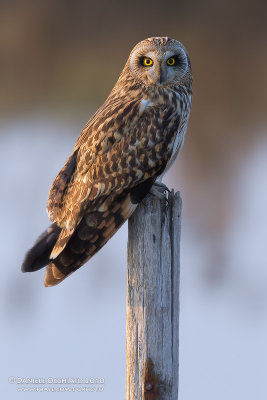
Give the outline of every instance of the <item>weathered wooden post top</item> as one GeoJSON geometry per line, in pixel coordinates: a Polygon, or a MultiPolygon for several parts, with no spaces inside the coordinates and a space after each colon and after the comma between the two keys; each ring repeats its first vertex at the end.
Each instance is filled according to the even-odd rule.
{"type": "Polygon", "coordinates": [[[178,400],[178,356],[179,334],[179,283],[180,251],[181,211],[181,198],[179,193],[170,192],[167,200],[162,200],[152,195],[147,196],[130,219],[128,227],[128,272],[126,318],[126,400],[178,400]]]}

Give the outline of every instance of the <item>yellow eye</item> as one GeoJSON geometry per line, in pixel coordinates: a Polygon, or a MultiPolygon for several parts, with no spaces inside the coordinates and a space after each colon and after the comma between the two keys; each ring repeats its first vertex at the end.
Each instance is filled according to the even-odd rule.
{"type": "Polygon", "coordinates": [[[147,67],[154,65],[153,64],[153,62],[151,58],[146,58],[146,56],[143,60],[143,65],[147,67]]]}
{"type": "Polygon", "coordinates": [[[172,66],[174,66],[176,63],[176,61],[174,57],[170,57],[167,61],[167,65],[172,66]]]}

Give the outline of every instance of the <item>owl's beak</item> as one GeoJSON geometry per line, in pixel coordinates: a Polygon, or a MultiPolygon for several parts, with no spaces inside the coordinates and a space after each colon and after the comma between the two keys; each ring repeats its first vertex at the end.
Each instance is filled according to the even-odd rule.
{"type": "Polygon", "coordinates": [[[166,77],[163,69],[162,69],[160,64],[156,65],[149,71],[149,78],[151,82],[152,83],[156,85],[162,85],[165,83],[166,79],[166,77]]]}

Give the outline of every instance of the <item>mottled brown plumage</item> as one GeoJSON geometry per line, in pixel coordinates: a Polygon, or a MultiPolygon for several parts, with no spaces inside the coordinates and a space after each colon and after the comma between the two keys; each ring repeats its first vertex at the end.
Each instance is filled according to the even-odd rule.
{"type": "Polygon", "coordinates": [[[86,262],[103,246],[134,211],[137,205],[149,191],[157,178],[171,165],[182,146],[191,107],[192,72],[189,58],[182,44],[170,38],[149,38],[139,43],[132,51],[118,81],[105,102],[85,126],[78,139],[73,152],[56,178],[50,190],[47,206],[47,210],[53,225],[40,237],[35,245],[28,253],[22,267],[23,271],[33,271],[49,263],[45,279],[45,286],[54,286],[86,262]]]}

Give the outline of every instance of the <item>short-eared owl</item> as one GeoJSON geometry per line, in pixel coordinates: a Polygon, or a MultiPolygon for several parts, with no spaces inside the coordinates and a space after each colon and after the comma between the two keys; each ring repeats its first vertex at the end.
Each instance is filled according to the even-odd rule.
{"type": "Polygon", "coordinates": [[[53,224],[38,238],[33,248],[28,251],[22,267],[23,272],[35,271],[48,264],[45,279],[45,286],[54,286],[80,267],[92,257],[112,236],[131,215],[139,203],[148,193],[157,179],[167,170],[178,154],[183,144],[191,106],[192,86],[192,74],[190,61],[187,52],[181,43],[168,37],[152,37],[140,42],[134,47],[116,84],[105,102],[84,127],[70,156],[56,178],[50,190],[47,206],[47,211],[53,224]]]}

